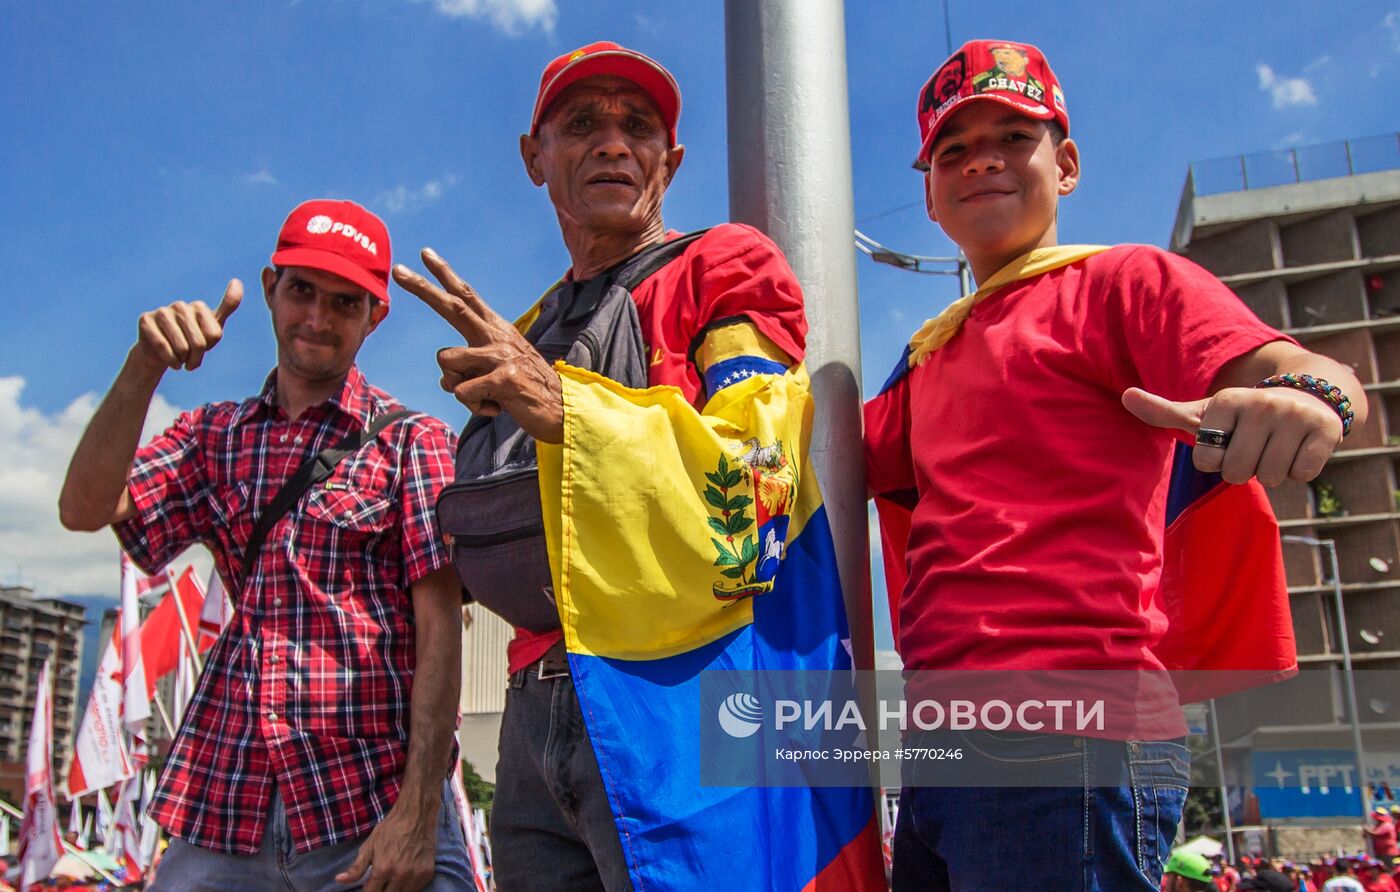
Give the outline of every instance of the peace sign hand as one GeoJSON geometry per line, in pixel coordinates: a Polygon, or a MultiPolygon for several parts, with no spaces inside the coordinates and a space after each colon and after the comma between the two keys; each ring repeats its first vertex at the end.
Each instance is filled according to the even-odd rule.
{"type": "Polygon", "coordinates": [[[424,264],[442,286],[440,287],[401,264],[393,268],[393,278],[402,288],[420,299],[452,326],[467,341],[467,347],[449,347],[438,350],[437,359],[442,372],[441,384],[474,414],[493,416],[504,410],[529,434],[541,442],[563,443],[563,407],[561,379],[552,367],[510,322],[495,312],[431,247],[420,252],[424,264]]]}

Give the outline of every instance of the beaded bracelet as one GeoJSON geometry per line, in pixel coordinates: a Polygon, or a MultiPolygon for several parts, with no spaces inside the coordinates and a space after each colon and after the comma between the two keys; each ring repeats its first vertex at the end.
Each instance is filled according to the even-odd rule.
{"type": "Polygon", "coordinates": [[[1343,437],[1350,432],[1354,417],[1350,401],[1339,388],[1323,379],[1304,374],[1285,373],[1268,378],[1255,385],[1256,388],[1288,387],[1311,394],[1327,403],[1339,416],[1343,425],[1343,437]]]}

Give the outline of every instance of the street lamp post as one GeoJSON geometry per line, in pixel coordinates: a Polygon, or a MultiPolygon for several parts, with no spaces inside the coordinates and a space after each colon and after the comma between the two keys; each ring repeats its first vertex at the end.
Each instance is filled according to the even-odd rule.
{"type": "Polygon", "coordinates": [[[1218,775],[1219,791],[1224,828],[1228,861],[1232,864],[1236,862],[1233,835],[1220,734],[1220,727],[1214,698],[1208,704],[1211,729],[1218,775]]]}
{"type": "Polygon", "coordinates": [[[1369,815],[1370,802],[1364,751],[1355,683],[1339,569],[1335,540],[1322,540],[1307,536],[1287,535],[1281,538],[1286,542],[1324,548],[1328,552],[1335,612],[1343,662],[1344,682],[1356,760],[1362,819],[1366,821],[1369,815]]]}

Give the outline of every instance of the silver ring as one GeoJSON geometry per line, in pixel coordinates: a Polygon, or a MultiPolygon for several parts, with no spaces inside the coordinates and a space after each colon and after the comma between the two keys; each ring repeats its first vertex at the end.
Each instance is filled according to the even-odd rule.
{"type": "Polygon", "coordinates": [[[1196,434],[1196,446],[1206,446],[1223,449],[1228,447],[1232,435],[1231,432],[1216,429],[1200,428],[1196,434]]]}

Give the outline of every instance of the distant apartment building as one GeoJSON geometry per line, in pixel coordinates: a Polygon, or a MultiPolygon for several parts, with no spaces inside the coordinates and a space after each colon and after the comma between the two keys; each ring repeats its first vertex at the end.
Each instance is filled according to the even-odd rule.
{"type": "MultiPolygon", "coordinates": [[[[1367,422],[1353,429],[1313,484],[1289,481],[1269,492],[1282,532],[1291,606],[1302,677],[1235,700],[1220,714],[1221,738],[1233,760],[1231,785],[1255,794],[1259,811],[1246,819],[1301,824],[1360,820],[1361,786],[1344,781],[1355,768],[1349,685],[1354,683],[1368,777],[1383,805],[1400,791],[1400,643],[1400,133],[1192,164],[1175,223],[1170,247],[1216,274],[1261,318],[1309,348],[1350,366],[1363,385],[1371,408],[1367,422]],[[1354,673],[1343,673],[1343,631],[1354,673]],[[1307,780],[1321,770],[1331,784],[1307,780]]],[[[1359,835],[1349,830],[1347,848],[1355,848],[1359,835]]],[[[1325,842],[1314,833],[1307,846],[1325,842]]]]}
{"type": "Polygon", "coordinates": [[[54,767],[60,772],[66,771],[81,707],[77,703],[82,652],[82,630],[85,623],[84,606],[56,599],[35,599],[33,590],[26,586],[4,586],[0,588],[0,766],[0,794],[13,803],[23,796],[23,770],[40,669],[46,659],[52,659],[54,739],[54,767]]]}

